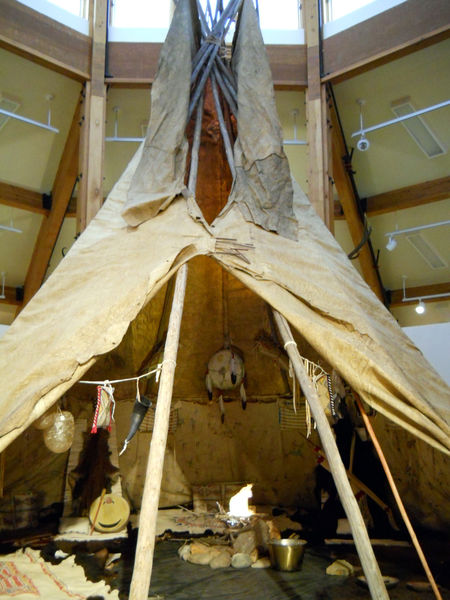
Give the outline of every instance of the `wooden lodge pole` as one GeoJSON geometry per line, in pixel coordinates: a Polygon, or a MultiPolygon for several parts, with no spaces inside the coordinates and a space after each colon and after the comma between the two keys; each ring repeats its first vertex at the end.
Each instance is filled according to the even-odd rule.
{"type": "Polygon", "coordinates": [[[319,400],[317,393],[308,376],[286,320],[280,313],[274,310],[274,316],[286,350],[302,389],[310,406],[312,414],[315,420],[324,451],[326,455],[334,481],[351,528],[354,541],[366,577],[372,600],[389,600],[389,598],[359,507],[348,480],[330,425],[319,400]]]}
{"type": "Polygon", "coordinates": [[[374,430],[358,394],[354,394],[358,406],[368,433],[379,457],[398,507],[403,520],[407,528],[414,546],[425,572],[435,596],[437,600],[442,600],[442,596],[439,590],[435,580],[429,567],[427,561],[411,523],[401,498],[387,462],[382,449],[379,443],[374,430]]]}
{"type": "Polygon", "coordinates": [[[156,524],[165,453],[169,424],[170,410],[177,354],[187,277],[187,265],[183,264],[177,273],[174,294],[165,347],[158,393],[154,425],[150,448],[143,493],[141,508],[134,566],[130,589],[129,600],[146,600],[148,596],[151,578],[155,539],[156,524]]]}

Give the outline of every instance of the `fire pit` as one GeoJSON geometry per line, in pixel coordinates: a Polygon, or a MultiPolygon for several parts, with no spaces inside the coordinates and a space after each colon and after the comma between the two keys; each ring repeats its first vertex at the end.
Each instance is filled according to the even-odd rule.
{"type": "Polygon", "coordinates": [[[248,484],[230,499],[228,513],[218,501],[219,512],[214,515],[214,519],[224,524],[225,528],[223,532],[226,536],[217,544],[211,544],[210,540],[204,542],[199,540],[179,549],[179,554],[182,559],[198,564],[208,564],[213,568],[221,568],[229,566],[240,568],[248,567],[263,568],[270,567],[269,552],[269,542],[272,537],[280,537],[280,532],[268,518],[268,514],[255,512],[248,507],[248,500],[252,493],[252,484],[248,484]]]}
{"type": "Polygon", "coordinates": [[[230,498],[229,505],[229,512],[225,512],[219,504],[219,512],[216,516],[216,518],[226,523],[228,529],[227,533],[240,532],[245,531],[252,528],[257,521],[269,515],[262,513],[256,513],[249,508],[248,501],[252,495],[252,484],[247,484],[234,495],[230,498]]]}

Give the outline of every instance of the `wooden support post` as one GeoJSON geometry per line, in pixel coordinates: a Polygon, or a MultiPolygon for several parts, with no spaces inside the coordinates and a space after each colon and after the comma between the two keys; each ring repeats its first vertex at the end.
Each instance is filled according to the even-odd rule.
{"type": "Polygon", "coordinates": [[[77,211],[77,231],[82,232],[101,207],[103,200],[103,167],[106,109],[105,59],[107,21],[107,4],[109,0],[95,0],[92,23],[92,43],[91,80],[86,84],[83,108],[82,126],[80,152],[81,177],[78,194],[77,211]]]}
{"type": "Polygon", "coordinates": [[[187,277],[187,265],[184,264],[177,273],[174,295],[168,329],[159,386],[154,425],[145,479],[139,522],[139,529],[133,573],[130,589],[129,600],[144,600],[148,598],[149,589],[151,578],[155,539],[156,524],[165,452],[167,440],[174,376],[187,277]]]}
{"type": "Polygon", "coordinates": [[[54,182],[51,196],[52,204],[49,213],[43,219],[30,262],[24,284],[24,302],[19,306],[16,314],[18,314],[38,290],[44,280],[48,265],[61,228],[78,174],[78,154],[80,134],[80,104],[77,104],[54,182]]]}
{"type": "Polygon", "coordinates": [[[305,16],[304,20],[307,49],[307,67],[308,87],[306,91],[307,137],[309,152],[308,183],[308,196],[311,203],[328,228],[333,232],[334,210],[330,172],[331,167],[330,154],[329,130],[327,114],[326,87],[321,84],[320,61],[320,51],[318,7],[318,0],[305,0],[304,5],[305,16]]]}
{"type": "Polygon", "coordinates": [[[427,561],[411,523],[403,503],[381,447],[359,396],[355,393],[355,399],[367,430],[378,455],[384,470],[398,507],[403,520],[407,528],[414,546],[416,550],[430,584],[437,600],[442,600],[442,597],[429,567],[427,561]]]}
{"type": "MultiPolygon", "coordinates": [[[[364,234],[364,224],[357,205],[357,199],[347,170],[348,166],[344,163],[347,153],[345,142],[342,136],[338,118],[334,105],[330,106],[330,116],[332,128],[332,148],[333,176],[340,202],[342,206],[352,240],[355,247],[361,242],[364,234]]],[[[367,242],[362,247],[359,252],[359,260],[364,280],[380,300],[384,303],[384,294],[380,278],[375,263],[371,248],[367,242]]]]}
{"type": "Polygon", "coordinates": [[[342,503],[351,527],[353,537],[369,588],[373,600],[388,600],[389,597],[372,548],[368,534],[357,502],[353,493],[330,426],[320,402],[316,391],[308,377],[288,324],[285,318],[275,310],[274,316],[288,355],[290,359],[297,377],[311,409],[328,463],[342,503]]]}

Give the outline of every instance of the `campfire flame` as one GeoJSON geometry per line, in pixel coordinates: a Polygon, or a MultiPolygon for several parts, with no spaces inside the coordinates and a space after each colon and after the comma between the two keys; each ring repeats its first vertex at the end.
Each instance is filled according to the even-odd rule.
{"type": "Polygon", "coordinates": [[[230,498],[229,507],[229,514],[233,516],[240,517],[246,517],[250,516],[255,513],[249,508],[248,504],[248,500],[252,495],[252,484],[248,484],[233,496],[230,498]]]}

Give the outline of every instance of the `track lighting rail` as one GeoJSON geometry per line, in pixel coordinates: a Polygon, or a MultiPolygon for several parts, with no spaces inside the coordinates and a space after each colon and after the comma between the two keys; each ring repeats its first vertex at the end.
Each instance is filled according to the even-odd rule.
{"type": "Polygon", "coordinates": [[[26,123],[32,125],[42,128],[55,133],[59,133],[59,129],[53,127],[50,123],[50,111],[49,116],[47,124],[27,118],[12,112],[0,108],[0,113],[8,117],[16,119],[26,123]]]}
{"type": "Polygon", "coordinates": [[[444,107],[450,105],[450,99],[423,109],[418,110],[409,114],[386,121],[370,127],[361,128],[357,131],[352,133],[350,137],[362,136],[366,133],[392,125],[406,120],[444,107]]]}

